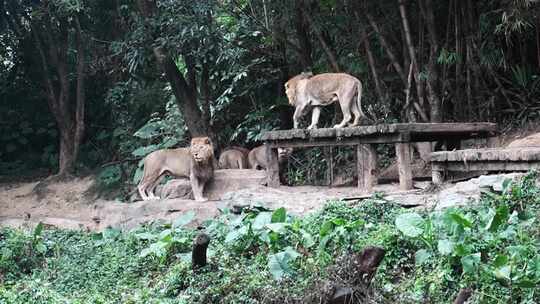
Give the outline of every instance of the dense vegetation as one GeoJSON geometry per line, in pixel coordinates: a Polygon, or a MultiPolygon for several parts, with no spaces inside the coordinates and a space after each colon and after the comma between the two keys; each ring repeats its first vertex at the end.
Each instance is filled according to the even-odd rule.
{"type": "Polygon", "coordinates": [[[171,225],[151,225],[126,233],[110,229],[100,233],[53,230],[44,230],[41,225],[29,232],[4,228],[0,232],[0,302],[11,303],[295,303],[306,294],[318,293],[318,284],[325,279],[336,280],[336,274],[347,273],[347,258],[367,245],[381,246],[387,251],[373,283],[373,302],[378,303],[449,303],[462,287],[473,290],[472,303],[538,303],[540,299],[540,232],[538,222],[540,215],[540,193],[536,174],[531,174],[519,181],[505,182],[503,193],[488,193],[469,207],[448,209],[441,211],[411,211],[377,196],[352,206],[339,202],[332,202],[315,214],[303,217],[288,216],[284,209],[269,211],[262,208],[247,210],[240,215],[226,213],[220,218],[207,222],[204,229],[212,238],[209,249],[209,265],[193,272],[189,259],[191,242],[197,231],[184,227],[193,215],[186,213],[171,225]]]}
{"type": "MultiPolygon", "coordinates": [[[[436,1],[430,0],[408,1],[295,0],[291,1],[239,0],[170,1],[152,0],[1,0],[0,5],[0,174],[20,173],[41,168],[48,174],[67,174],[77,170],[99,168],[106,163],[101,179],[109,186],[133,178],[138,159],[155,149],[185,144],[190,136],[208,134],[220,148],[233,143],[253,147],[264,130],[291,127],[291,108],[287,104],[282,85],[288,78],[302,71],[324,72],[343,71],[358,77],[364,84],[364,109],[377,122],[406,121],[511,121],[516,125],[538,117],[540,81],[538,77],[540,66],[538,24],[539,5],[534,0],[436,1]]],[[[305,170],[292,177],[300,182],[317,179],[316,163],[301,161],[295,164],[305,170]]],[[[335,118],[333,106],[323,112],[323,124],[330,125],[335,118]]],[[[320,159],[321,153],[315,150],[316,157],[297,157],[320,159]]]]}

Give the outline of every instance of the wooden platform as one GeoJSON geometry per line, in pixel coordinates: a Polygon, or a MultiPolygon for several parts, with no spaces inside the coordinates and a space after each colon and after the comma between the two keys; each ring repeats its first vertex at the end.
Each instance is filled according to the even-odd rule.
{"type": "Polygon", "coordinates": [[[358,187],[369,193],[376,182],[377,163],[376,144],[395,144],[400,182],[400,189],[405,190],[412,189],[411,157],[410,142],[427,142],[440,141],[452,143],[458,148],[460,140],[475,138],[495,138],[498,134],[497,125],[493,123],[398,123],[394,124],[384,124],[335,129],[331,128],[315,129],[311,130],[303,129],[286,130],[265,132],[261,137],[269,150],[267,171],[268,185],[274,187],[279,186],[279,165],[277,159],[277,148],[293,147],[298,148],[321,146],[330,147],[334,146],[351,145],[357,147],[358,187]]]}
{"type": "Polygon", "coordinates": [[[433,183],[442,183],[444,179],[443,176],[446,171],[463,171],[467,172],[472,171],[527,171],[533,169],[540,169],[540,148],[536,147],[522,147],[518,148],[512,148],[500,149],[496,148],[488,149],[474,149],[451,151],[434,152],[431,154],[432,172],[433,183]]]}
{"type": "Polygon", "coordinates": [[[325,141],[330,141],[335,145],[350,145],[352,140],[353,144],[364,143],[385,143],[408,142],[424,142],[446,140],[457,140],[473,138],[484,138],[498,136],[497,124],[493,123],[397,123],[395,124],[384,124],[335,129],[333,128],[314,129],[310,130],[304,129],[296,129],[265,132],[262,136],[262,140],[269,144],[279,144],[280,147],[289,147],[306,146],[305,139],[311,140],[310,146],[320,146],[329,145],[325,141]]]}

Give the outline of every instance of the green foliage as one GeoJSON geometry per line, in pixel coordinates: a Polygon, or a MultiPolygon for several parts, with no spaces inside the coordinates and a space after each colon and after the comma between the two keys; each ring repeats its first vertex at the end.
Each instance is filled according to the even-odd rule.
{"type": "MultiPolygon", "coordinates": [[[[187,231],[181,227],[183,226],[191,221],[195,215],[193,211],[191,211],[186,213],[182,216],[175,220],[173,226],[160,232],[158,236],[146,232],[135,235],[138,239],[143,240],[153,241],[148,248],[143,249],[139,256],[143,258],[150,256],[157,258],[160,264],[163,264],[174,255],[187,250],[194,235],[191,231],[187,231]]],[[[185,258],[185,255],[178,255],[185,258]]]]}
{"type": "Polygon", "coordinates": [[[99,233],[53,230],[43,230],[42,224],[28,232],[4,228],[0,230],[1,257],[0,262],[0,302],[15,303],[147,303],[267,303],[268,299],[300,299],[328,275],[328,266],[337,267],[336,258],[370,245],[380,246],[387,251],[373,282],[374,291],[384,301],[400,303],[416,303],[425,301],[442,303],[454,298],[461,287],[473,288],[472,303],[537,303],[540,299],[536,288],[540,282],[540,232],[537,221],[540,215],[540,189],[534,172],[515,182],[505,181],[503,193],[485,193],[481,200],[467,207],[436,211],[406,210],[377,194],[355,206],[342,202],[329,202],[321,211],[302,217],[297,217],[280,208],[272,211],[255,205],[237,216],[224,209],[224,214],[203,224],[211,238],[208,254],[209,265],[196,271],[192,271],[189,259],[191,242],[197,231],[186,227],[194,217],[193,211],[183,214],[170,225],[152,224],[125,233],[112,228],[99,233]]]}
{"type": "Polygon", "coordinates": [[[20,275],[31,273],[35,268],[40,267],[44,260],[48,247],[42,237],[43,225],[41,222],[29,233],[8,229],[0,232],[0,272],[5,280],[16,280],[20,275]]]}
{"type": "Polygon", "coordinates": [[[431,281],[436,278],[429,278],[421,284],[443,284],[433,285],[425,296],[444,299],[444,287],[452,284],[456,277],[460,276],[460,285],[473,286],[482,290],[476,297],[477,301],[483,302],[498,298],[506,302],[518,297],[525,303],[538,297],[533,288],[540,283],[540,275],[537,271],[537,263],[540,256],[540,247],[538,243],[539,231],[536,222],[540,211],[539,188],[535,186],[536,174],[532,173],[515,183],[506,180],[503,194],[487,193],[480,206],[429,213],[422,216],[417,213],[402,214],[396,218],[396,227],[408,238],[417,240],[415,262],[421,272],[448,272],[442,281],[431,281]]]}

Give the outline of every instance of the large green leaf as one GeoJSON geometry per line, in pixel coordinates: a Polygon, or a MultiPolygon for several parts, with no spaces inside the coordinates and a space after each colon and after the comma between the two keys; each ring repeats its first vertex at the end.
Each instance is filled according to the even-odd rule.
{"type": "Polygon", "coordinates": [[[425,221],[419,214],[415,213],[406,213],[398,216],[395,221],[395,224],[398,230],[399,230],[405,235],[409,237],[418,237],[423,233],[425,225],[425,221]]]}
{"type": "Polygon", "coordinates": [[[418,265],[419,265],[423,264],[431,258],[432,254],[428,251],[424,249],[419,249],[415,254],[415,264],[418,265]]]}
{"type": "Polygon", "coordinates": [[[472,228],[473,225],[472,224],[465,216],[457,212],[451,212],[449,215],[450,218],[456,223],[464,227],[471,228],[472,228]]]}
{"type": "Polygon", "coordinates": [[[186,212],[176,219],[173,223],[173,228],[182,227],[191,222],[195,216],[195,212],[193,210],[189,210],[191,211],[186,212]]]}
{"type": "Polygon", "coordinates": [[[462,257],[461,260],[462,265],[464,273],[475,273],[480,263],[480,253],[475,253],[462,257]]]}
{"type": "Polygon", "coordinates": [[[228,244],[234,243],[235,241],[244,236],[248,233],[248,226],[243,226],[238,229],[235,229],[231,231],[226,235],[225,242],[228,244]]]}
{"type": "Polygon", "coordinates": [[[450,255],[453,251],[454,247],[454,243],[448,240],[439,240],[438,243],[437,247],[440,254],[443,255],[450,255]]]}
{"type": "Polygon", "coordinates": [[[146,124],[133,134],[136,138],[137,137],[144,139],[148,139],[153,137],[159,135],[160,131],[160,126],[158,123],[154,122],[149,122],[146,124]]]}
{"type": "Polygon", "coordinates": [[[260,212],[255,218],[253,221],[252,225],[252,229],[254,230],[258,230],[263,229],[266,224],[271,224],[272,214],[271,212],[260,212]]]}
{"type": "Polygon", "coordinates": [[[272,223],[281,223],[286,221],[286,212],[285,208],[282,207],[277,209],[272,213],[271,222],[272,223]]]}
{"type": "Polygon", "coordinates": [[[269,256],[268,261],[268,266],[269,270],[273,277],[277,280],[282,279],[286,275],[292,275],[293,271],[289,264],[289,263],[293,261],[301,255],[291,247],[287,247],[285,250],[269,256]]]}
{"type": "Polygon", "coordinates": [[[492,232],[497,231],[497,230],[500,226],[508,221],[509,215],[509,210],[507,206],[508,205],[502,205],[498,207],[496,211],[491,210],[490,208],[490,217],[487,222],[486,227],[486,229],[492,232]]]}
{"type": "Polygon", "coordinates": [[[133,156],[139,157],[143,157],[154,151],[158,150],[160,146],[156,145],[150,145],[148,146],[140,147],[131,152],[133,156]]]}

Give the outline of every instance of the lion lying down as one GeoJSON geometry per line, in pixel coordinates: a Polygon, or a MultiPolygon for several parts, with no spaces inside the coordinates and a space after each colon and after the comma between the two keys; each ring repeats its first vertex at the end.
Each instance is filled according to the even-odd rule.
{"type": "Polygon", "coordinates": [[[197,137],[192,139],[191,144],[189,148],[166,149],[155,151],[146,156],[144,160],[144,167],[143,176],[138,186],[138,190],[140,195],[143,200],[159,199],[153,192],[161,179],[166,173],[178,177],[189,177],[195,200],[200,201],[208,200],[203,195],[204,185],[214,176],[214,160],[213,147],[208,137],[197,137]]]}

